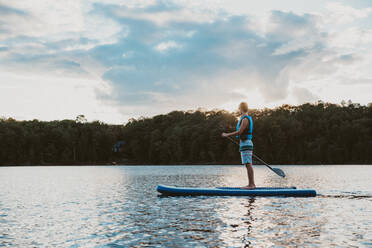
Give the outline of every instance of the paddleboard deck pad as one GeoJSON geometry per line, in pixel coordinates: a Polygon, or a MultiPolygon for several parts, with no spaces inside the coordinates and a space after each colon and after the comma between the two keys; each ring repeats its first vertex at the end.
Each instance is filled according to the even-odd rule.
{"type": "Polygon", "coordinates": [[[157,191],[163,195],[172,196],[199,196],[203,195],[210,196],[261,196],[265,197],[272,196],[297,197],[315,197],[317,193],[312,189],[296,189],[296,187],[290,187],[286,188],[276,187],[272,188],[268,187],[262,187],[254,189],[246,189],[235,187],[229,187],[207,188],[178,187],[162,185],[157,185],[157,191]]]}

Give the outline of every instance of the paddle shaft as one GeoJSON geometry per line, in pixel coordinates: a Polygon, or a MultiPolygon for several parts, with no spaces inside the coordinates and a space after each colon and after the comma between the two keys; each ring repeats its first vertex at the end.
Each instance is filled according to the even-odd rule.
{"type": "MultiPolygon", "coordinates": [[[[254,154],[253,155],[254,157],[261,162],[271,170],[278,175],[282,177],[283,177],[282,175],[278,174],[278,172],[274,170],[271,166],[264,161],[254,154]]],[[[239,143],[235,141],[235,140],[230,137],[227,137],[228,139],[234,143],[239,146],[239,143]]]]}

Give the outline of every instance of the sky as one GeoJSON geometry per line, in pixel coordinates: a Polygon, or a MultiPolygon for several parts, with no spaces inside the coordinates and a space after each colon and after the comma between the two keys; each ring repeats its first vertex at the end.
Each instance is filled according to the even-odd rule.
{"type": "Polygon", "coordinates": [[[235,110],[240,101],[246,101],[251,108],[271,108],[285,104],[299,104],[321,100],[326,102],[339,103],[343,100],[366,104],[372,102],[372,0],[366,0],[312,0],[263,0],[257,1],[235,0],[162,1],[74,0],[55,1],[41,0],[0,0],[0,117],[28,120],[32,119],[47,120],[75,119],[77,115],[84,114],[89,121],[98,120],[109,123],[123,124],[130,118],[147,117],[176,110],[194,110],[198,108],[235,110]]]}

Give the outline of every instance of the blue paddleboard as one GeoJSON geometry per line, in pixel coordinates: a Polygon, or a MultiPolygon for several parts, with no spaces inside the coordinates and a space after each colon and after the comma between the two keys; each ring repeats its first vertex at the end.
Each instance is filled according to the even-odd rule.
{"type": "Polygon", "coordinates": [[[163,195],[176,196],[196,196],[200,195],[217,196],[274,196],[297,197],[316,197],[316,191],[312,189],[296,189],[295,187],[285,188],[274,188],[264,187],[253,189],[245,189],[234,187],[205,188],[179,187],[170,186],[162,185],[157,185],[157,191],[163,195]]]}

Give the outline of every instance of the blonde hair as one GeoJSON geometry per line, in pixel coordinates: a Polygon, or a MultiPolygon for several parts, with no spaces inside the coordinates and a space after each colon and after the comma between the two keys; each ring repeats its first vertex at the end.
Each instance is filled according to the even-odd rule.
{"type": "Polygon", "coordinates": [[[239,105],[239,110],[244,113],[248,112],[248,104],[245,102],[241,102],[239,105]]]}

